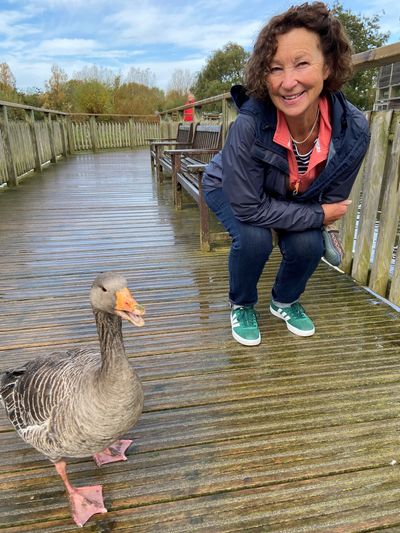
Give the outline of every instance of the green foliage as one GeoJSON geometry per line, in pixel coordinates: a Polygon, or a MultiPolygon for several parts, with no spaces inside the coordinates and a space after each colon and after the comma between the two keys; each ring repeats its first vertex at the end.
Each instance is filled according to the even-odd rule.
{"type": "Polygon", "coordinates": [[[66,111],[68,106],[66,98],[65,89],[68,77],[65,71],[58,66],[59,65],[54,64],[51,69],[51,77],[45,82],[46,92],[44,102],[45,107],[51,109],[62,111],[66,111]]]}
{"type": "Polygon", "coordinates": [[[6,63],[0,63],[0,100],[8,101],[13,102],[21,102],[21,98],[16,89],[16,81],[14,76],[8,64],[6,63]]]}
{"type": "Polygon", "coordinates": [[[163,93],[159,89],[134,82],[130,82],[123,84],[115,90],[113,108],[115,113],[122,114],[140,114],[138,115],[152,114],[161,107],[163,99],[163,93]]]}
{"type": "Polygon", "coordinates": [[[68,111],[80,113],[96,113],[100,114],[112,112],[112,90],[101,82],[96,80],[80,81],[82,80],[70,80],[66,85],[65,89],[66,99],[68,103],[68,111]]]}
{"type": "MultiPolygon", "coordinates": [[[[390,35],[389,33],[384,33],[380,31],[380,16],[376,14],[370,17],[354,14],[349,10],[345,10],[342,4],[336,2],[333,7],[334,14],[341,21],[352,44],[354,53],[358,53],[384,45],[387,41],[390,35]]],[[[372,109],[375,96],[375,90],[377,73],[377,69],[369,69],[356,72],[351,81],[346,84],[343,91],[348,99],[355,105],[363,110],[372,109]]]]}
{"type": "Polygon", "coordinates": [[[249,55],[240,45],[230,42],[221,49],[214,52],[208,60],[205,66],[198,75],[192,90],[198,100],[223,93],[229,91],[230,87],[234,84],[243,82],[244,68],[249,55]]]}
{"type": "Polygon", "coordinates": [[[32,88],[25,93],[21,93],[21,97],[24,104],[30,106],[39,108],[44,107],[45,95],[39,88],[32,88]]]}
{"type": "Polygon", "coordinates": [[[163,102],[162,103],[162,108],[163,110],[172,109],[174,108],[185,104],[187,99],[187,94],[182,93],[181,91],[173,90],[169,90],[166,94],[163,102]]]}

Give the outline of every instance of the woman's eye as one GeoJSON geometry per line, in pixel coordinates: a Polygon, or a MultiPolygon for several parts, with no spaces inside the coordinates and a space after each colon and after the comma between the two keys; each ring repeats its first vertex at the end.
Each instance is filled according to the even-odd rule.
{"type": "Polygon", "coordinates": [[[282,71],[282,68],[280,67],[271,67],[270,69],[270,73],[273,74],[274,74],[278,73],[282,71]]]}
{"type": "Polygon", "coordinates": [[[309,64],[308,62],[304,61],[305,62],[301,62],[296,65],[297,68],[304,68],[308,66],[309,64]]]}

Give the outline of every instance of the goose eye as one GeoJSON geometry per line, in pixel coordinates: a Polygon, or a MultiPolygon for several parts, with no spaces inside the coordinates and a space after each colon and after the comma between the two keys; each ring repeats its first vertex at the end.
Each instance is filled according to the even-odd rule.
{"type": "Polygon", "coordinates": [[[107,289],[103,286],[101,286],[101,288],[103,292],[107,292],[107,289]]]}

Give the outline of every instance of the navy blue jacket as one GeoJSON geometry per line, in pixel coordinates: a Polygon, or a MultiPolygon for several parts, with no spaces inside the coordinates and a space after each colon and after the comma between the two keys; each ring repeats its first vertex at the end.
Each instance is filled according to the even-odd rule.
{"type": "Polygon", "coordinates": [[[287,149],[272,141],[276,128],[277,114],[275,106],[270,102],[264,102],[246,95],[243,86],[234,86],[231,91],[233,99],[239,110],[239,115],[231,127],[223,149],[207,166],[203,180],[204,192],[222,186],[236,216],[240,221],[259,226],[294,231],[322,227],[324,215],[321,204],[337,202],[348,198],[369,143],[369,133],[367,120],[361,112],[345,99],[342,93],[326,93],[330,103],[332,134],[326,166],[307,190],[294,196],[289,189],[289,171],[287,149]]]}

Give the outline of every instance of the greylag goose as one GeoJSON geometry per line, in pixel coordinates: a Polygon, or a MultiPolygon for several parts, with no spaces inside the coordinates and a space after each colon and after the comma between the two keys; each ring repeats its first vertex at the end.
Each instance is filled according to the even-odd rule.
{"type": "Polygon", "coordinates": [[[96,277],[91,289],[90,298],[99,336],[100,352],[94,348],[83,347],[38,358],[17,369],[7,371],[0,376],[0,394],[9,419],[22,439],[38,450],[53,462],[65,485],[70,501],[73,519],[81,527],[93,514],[105,512],[101,486],[73,487],[68,480],[64,458],[93,456],[98,465],[119,460],[126,460],[124,453],[132,441],[118,439],[134,425],[142,412],[143,402],[143,391],[137,375],[130,365],[126,356],[122,336],[122,318],[137,326],[144,325],[144,309],[135,301],[126,285],[126,281],[120,274],[104,273],[96,277]]]}

